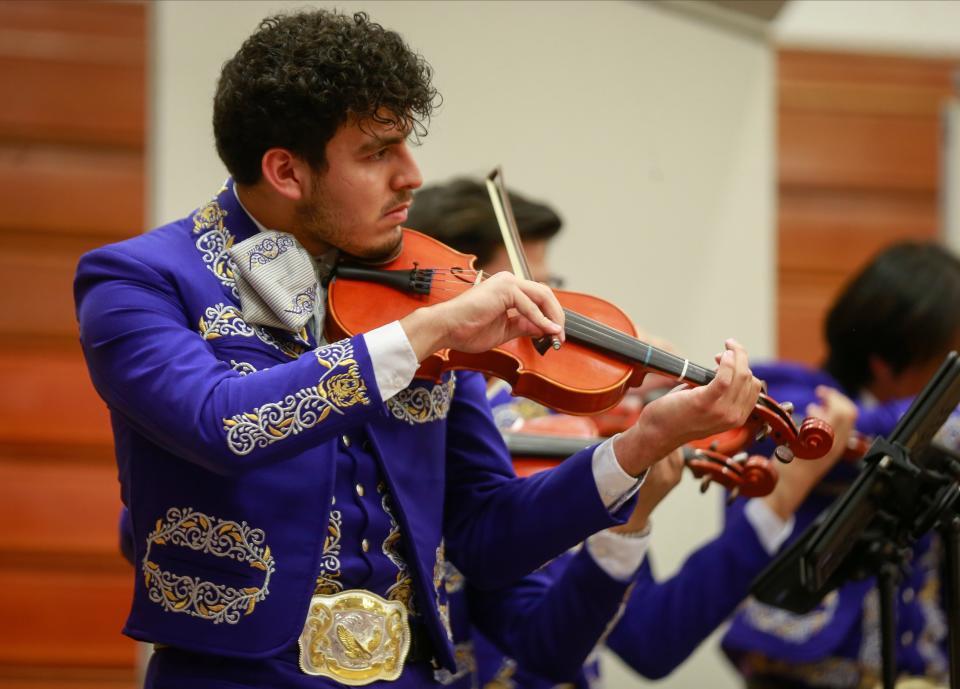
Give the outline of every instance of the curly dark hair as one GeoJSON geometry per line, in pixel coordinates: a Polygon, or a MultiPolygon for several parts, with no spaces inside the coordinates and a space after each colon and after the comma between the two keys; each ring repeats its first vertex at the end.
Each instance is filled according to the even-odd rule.
{"type": "Polygon", "coordinates": [[[843,289],[831,308],[825,322],[825,333],[829,352],[824,367],[851,395],[856,395],[872,382],[870,358],[876,356],[888,364],[896,374],[912,366],[925,364],[945,355],[955,345],[960,334],[960,260],[946,248],[931,242],[900,242],[878,253],[843,289]]]}
{"type": "Polygon", "coordinates": [[[252,184],[260,180],[262,155],[271,147],[287,148],[317,169],[325,167],[325,146],[349,116],[391,125],[422,138],[431,115],[439,103],[439,95],[431,83],[432,69],[422,56],[412,51],[398,34],[383,28],[362,11],[350,16],[322,9],[267,17],[223,67],[214,99],[213,124],[217,150],[222,161],[238,183],[252,184]]]}

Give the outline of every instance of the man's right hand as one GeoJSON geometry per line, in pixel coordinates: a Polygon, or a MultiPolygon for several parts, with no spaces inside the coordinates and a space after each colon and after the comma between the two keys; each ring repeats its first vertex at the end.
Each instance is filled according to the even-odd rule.
{"type": "Polygon", "coordinates": [[[644,407],[636,424],[615,439],[614,450],[620,464],[627,473],[636,476],[657,461],[685,443],[743,425],[757,402],[762,385],[752,374],[745,349],[733,339],[725,343],[726,350],[718,358],[719,367],[713,380],[705,386],[675,391],[658,398],[644,407]]]}
{"type": "Polygon", "coordinates": [[[562,343],[565,337],[563,331],[564,315],[562,307],[550,288],[539,283],[519,278],[508,272],[500,272],[447,301],[417,310],[400,321],[419,362],[442,348],[474,353],[486,351],[518,337],[557,336],[562,343]]]}

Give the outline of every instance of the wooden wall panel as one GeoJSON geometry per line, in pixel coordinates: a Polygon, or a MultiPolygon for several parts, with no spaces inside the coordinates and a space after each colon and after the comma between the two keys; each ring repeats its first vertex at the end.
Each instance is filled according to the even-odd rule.
{"type": "Polygon", "coordinates": [[[16,624],[0,625],[0,665],[95,667],[129,668],[134,664],[134,645],[117,643],[131,600],[133,578],[130,566],[118,561],[115,567],[104,569],[62,567],[45,569],[33,565],[25,568],[6,567],[3,576],[4,584],[0,589],[0,606],[8,620],[17,620],[16,624]]]}
{"type": "Polygon", "coordinates": [[[146,5],[134,2],[30,1],[0,2],[0,208],[0,233],[7,249],[0,261],[0,372],[5,384],[0,396],[0,608],[13,624],[0,625],[0,689],[129,688],[134,684],[135,644],[120,633],[130,602],[134,570],[119,556],[117,528],[120,500],[107,410],[91,386],[80,351],[72,295],[73,276],[79,255],[96,246],[141,232],[144,212],[144,123],[146,5]]]}
{"type": "Polygon", "coordinates": [[[92,464],[82,451],[74,453],[68,445],[58,459],[31,457],[29,461],[13,461],[7,456],[0,465],[0,484],[5,485],[5,499],[0,506],[0,523],[17,523],[17,529],[0,530],[0,552],[22,555],[44,554],[83,559],[95,556],[105,562],[119,561],[117,519],[121,505],[115,465],[111,446],[101,446],[99,459],[92,464]]]}
{"type": "Polygon", "coordinates": [[[782,188],[779,203],[779,264],[781,269],[796,271],[848,273],[852,259],[856,261],[864,260],[892,242],[903,239],[936,237],[938,229],[937,202],[931,194],[876,195],[872,194],[840,193],[819,189],[798,191],[782,188]]]}
{"type": "Polygon", "coordinates": [[[939,172],[938,163],[940,120],[930,117],[908,116],[895,117],[829,112],[793,111],[781,110],[779,121],[780,159],[779,166],[781,186],[885,190],[892,188],[909,191],[929,190],[936,187],[939,172]]]}
{"type": "Polygon", "coordinates": [[[0,231],[29,233],[31,237],[54,234],[94,239],[91,244],[128,237],[142,230],[144,212],[144,191],[143,154],[140,150],[69,148],[36,144],[0,145],[0,205],[5,211],[0,217],[0,231]]]}
{"type": "Polygon", "coordinates": [[[21,351],[10,353],[0,350],[0,376],[10,391],[17,394],[6,394],[0,398],[0,437],[4,442],[24,444],[35,442],[56,446],[71,443],[82,445],[112,445],[108,413],[103,402],[96,394],[90,382],[78,345],[73,352],[61,352],[53,350],[35,352],[21,351]]]}
{"type": "Polygon", "coordinates": [[[829,306],[847,279],[876,253],[896,240],[937,238],[940,229],[938,199],[940,180],[941,108],[953,91],[952,76],[960,61],[812,51],[784,50],[778,56],[778,105],[779,240],[778,251],[778,356],[817,365],[825,354],[821,325],[829,306]]]}
{"type": "Polygon", "coordinates": [[[0,2],[0,91],[4,96],[4,106],[0,111],[0,138],[22,141],[74,143],[142,149],[144,134],[145,11],[143,5],[100,2],[9,2],[0,2]]]}

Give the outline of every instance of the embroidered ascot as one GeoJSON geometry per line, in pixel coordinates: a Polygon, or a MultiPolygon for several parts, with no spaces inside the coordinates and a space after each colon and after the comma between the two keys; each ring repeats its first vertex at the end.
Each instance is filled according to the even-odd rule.
{"type": "Polygon", "coordinates": [[[245,320],[249,323],[277,328],[292,332],[299,332],[314,315],[316,309],[318,323],[322,321],[322,301],[315,262],[292,234],[268,230],[254,235],[230,248],[229,254],[236,268],[235,280],[245,320]]]}

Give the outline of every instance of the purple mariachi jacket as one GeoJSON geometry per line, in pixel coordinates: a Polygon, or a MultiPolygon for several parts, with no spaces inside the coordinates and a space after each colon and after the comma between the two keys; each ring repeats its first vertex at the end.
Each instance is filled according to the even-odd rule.
{"type": "Polygon", "coordinates": [[[124,632],[136,638],[197,652],[243,658],[267,658],[289,648],[300,633],[321,564],[342,436],[361,438],[379,467],[395,506],[420,611],[440,663],[453,669],[455,656],[441,617],[445,605],[438,576],[444,539],[447,557],[479,588],[504,587],[594,532],[618,522],[603,506],[591,472],[592,447],[577,454],[556,471],[524,480],[514,478],[505,446],[492,421],[481,375],[459,372],[438,383],[419,381],[385,404],[380,396],[363,336],[318,347],[307,329],[295,334],[245,323],[227,249],[258,231],[236,200],[230,181],[212,201],[189,216],[135,238],[89,252],[80,261],[74,285],[81,341],[93,383],[111,412],[123,502],[130,510],[135,568],[134,601],[124,632]]]}
{"type": "MultiPolygon", "coordinates": [[[[762,676],[799,686],[838,687],[857,686],[871,676],[877,681],[880,662],[879,613],[875,579],[847,583],[831,594],[811,613],[796,616],[749,599],[735,617],[722,643],[725,653],[745,676],[762,676]]],[[[900,586],[897,614],[898,627],[897,664],[900,672],[920,676],[943,677],[947,669],[944,648],[946,626],[940,588],[940,555],[933,538],[927,536],[915,549],[911,570],[900,586]]],[[[828,374],[795,364],[755,365],[754,374],[768,382],[770,393],[775,399],[793,401],[800,412],[815,398],[814,389],[818,384],[841,388],[828,374]]],[[[792,541],[849,485],[857,470],[851,465],[840,464],[831,471],[797,511],[792,541]]],[[[868,436],[888,435],[912,400],[900,400],[874,406],[862,406],[855,427],[868,436]]],[[[741,499],[728,508],[728,520],[741,515],[744,503],[741,499]]]]}
{"type": "MultiPolygon", "coordinates": [[[[718,537],[692,554],[676,575],[660,583],[654,579],[649,557],[645,560],[622,614],[606,638],[606,645],[638,673],[651,679],[666,677],[745,601],[753,579],[771,560],[742,511],[747,501],[738,499],[728,510],[724,529],[718,537]]],[[[749,600],[724,639],[724,649],[745,674],[758,674],[758,664],[766,668],[781,662],[781,678],[838,687],[855,685],[864,666],[878,661],[879,648],[871,635],[878,625],[872,581],[847,584],[816,613],[806,618],[782,614],[749,600]]],[[[561,680],[585,689],[596,675],[596,664],[587,664],[579,674],[570,672],[569,662],[585,658],[584,650],[601,638],[596,624],[611,618],[609,606],[602,601],[591,610],[580,611],[577,624],[541,628],[537,637],[524,638],[525,626],[514,627],[506,639],[493,637],[503,650],[473,631],[480,681],[500,680],[499,686],[549,689],[561,680]],[[556,662],[552,672],[544,660],[556,662]]],[[[944,622],[938,591],[938,560],[928,538],[918,549],[914,570],[902,587],[899,620],[901,643],[898,661],[904,671],[935,676],[944,670],[943,640],[944,622]]],[[[557,619],[575,614],[578,604],[592,600],[584,591],[608,591],[602,572],[591,575],[581,564],[578,574],[563,571],[569,559],[564,556],[538,572],[543,607],[552,606],[557,619]]],[[[818,385],[840,386],[829,375],[794,364],[754,365],[754,373],[767,382],[775,399],[793,401],[799,411],[815,400],[814,389],[818,385]]],[[[800,508],[793,534],[798,536],[856,473],[854,467],[840,465],[826,478],[822,490],[813,494],[800,508]]],[[[887,435],[911,402],[900,400],[861,410],[856,427],[867,435],[887,435]]],[[[508,424],[526,411],[501,388],[495,396],[494,416],[508,424]]],[[[500,607],[486,606],[483,616],[506,615],[500,607]]],[[[516,604],[507,596],[501,605],[516,604]]]]}
{"type": "Polygon", "coordinates": [[[496,630],[496,619],[511,619],[504,607],[531,608],[526,623],[508,625],[509,634],[490,632],[488,638],[472,630],[480,686],[497,679],[497,686],[531,689],[546,689],[562,684],[584,689],[600,684],[598,663],[589,656],[600,640],[643,677],[658,679],[672,673],[746,598],[751,581],[771,559],[742,513],[729,522],[719,536],[693,553],[674,576],[664,581],[655,580],[649,555],[644,561],[633,585],[613,580],[596,565],[585,550],[556,559],[527,580],[524,593],[503,597],[498,605],[489,605],[484,594],[482,606],[472,605],[471,613],[479,628],[496,630]]]}

